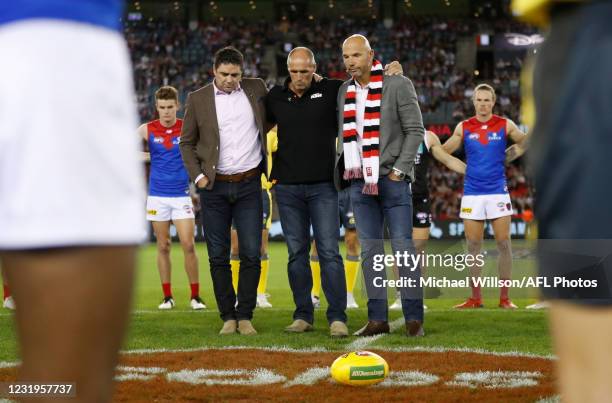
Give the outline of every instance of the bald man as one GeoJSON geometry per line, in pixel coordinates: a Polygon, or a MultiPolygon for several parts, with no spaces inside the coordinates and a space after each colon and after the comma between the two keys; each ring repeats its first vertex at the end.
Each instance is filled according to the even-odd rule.
{"type": "MultiPolygon", "coordinates": [[[[361,35],[353,35],[345,40],[342,47],[343,60],[351,78],[340,86],[337,102],[339,126],[336,159],[335,182],[338,189],[349,186],[353,205],[359,239],[362,246],[362,266],[368,298],[368,322],[355,335],[370,336],[389,332],[388,318],[387,291],[383,282],[386,278],[385,270],[375,270],[374,261],[384,256],[384,241],[383,224],[386,220],[394,254],[415,254],[412,239],[412,208],[411,183],[414,179],[414,161],[425,132],[414,86],[408,78],[401,76],[383,76],[381,63],[376,59],[367,39],[361,35]]],[[[416,281],[416,287],[400,287],[407,337],[424,336],[422,291],[419,286],[420,268],[403,262],[396,262],[401,280],[416,281]]]]}
{"type": "MultiPolygon", "coordinates": [[[[320,260],[322,288],[328,302],[327,319],[332,337],[348,337],[346,309],[346,286],[344,268],[338,245],[339,232],[338,195],[333,182],[334,156],[337,129],[336,100],[341,81],[328,79],[312,80],[316,70],[315,56],[309,48],[297,47],[290,52],[287,59],[289,75],[284,84],[273,87],[266,98],[267,121],[278,126],[278,149],[273,158],[271,177],[275,184],[276,196],[281,222],[289,253],[288,276],[296,307],[293,316],[293,323],[286,328],[287,332],[300,333],[313,330],[314,310],[310,294],[312,287],[312,277],[309,264],[310,232],[311,222],[320,260]]],[[[395,69],[401,71],[401,67],[396,63],[395,69]]]]}

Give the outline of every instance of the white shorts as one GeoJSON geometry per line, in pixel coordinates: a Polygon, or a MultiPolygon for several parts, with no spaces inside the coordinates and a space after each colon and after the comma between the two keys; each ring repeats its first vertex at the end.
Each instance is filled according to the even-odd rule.
{"type": "Polygon", "coordinates": [[[505,216],[511,216],[513,213],[511,202],[509,194],[494,194],[492,195],[473,195],[463,196],[461,201],[460,218],[465,219],[480,220],[493,219],[505,216]]]}
{"type": "Polygon", "coordinates": [[[0,64],[0,216],[0,249],[25,249],[87,245],[130,245],[145,241],[146,229],[142,205],[145,198],[144,172],[139,159],[139,144],[135,132],[137,123],[129,56],[124,40],[119,32],[75,22],[39,19],[0,25],[0,46],[4,62],[0,64]]]}
{"type": "Polygon", "coordinates": [[[195,219],[191,197],[168,197],[148,196],[146,208],[147,212],[147,220],[152,221],[166,221],[184,219],[195,219]]]}

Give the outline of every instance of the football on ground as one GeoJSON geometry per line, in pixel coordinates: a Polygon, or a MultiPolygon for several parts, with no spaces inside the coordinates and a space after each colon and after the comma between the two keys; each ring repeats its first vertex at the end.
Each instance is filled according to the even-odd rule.
{"type": "Polygon", "coordinates": [[[389,372],[389,367],[386,361],[380,355],[367,351],[355,351],[339,356],[333,363],[330,369],[331,376],[337,382],[348,385],[359,386],[372,385],[383,381],[389,372]]]}

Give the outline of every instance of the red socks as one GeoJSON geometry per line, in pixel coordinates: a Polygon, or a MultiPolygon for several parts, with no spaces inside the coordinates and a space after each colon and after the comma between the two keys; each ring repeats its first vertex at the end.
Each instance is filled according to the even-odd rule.
{"type": "Polygon", "coordinates": [[[481,288],[480,286],[476,286],[472,280],[470,280],[472,284],[471,283],[472,293],[472,299],[479,300],[483,299],[482,298],[481,292],[481,288]]]}
{"type": "Polygon", "coordinates": [[[191,285],[190,283],[191,291],[191,299],[192,299],[199,296],[199,283],[192,283],[191,285]]]}
{"type": "Polygon", "coordinates": [[[9,298],[11,295],[10,289],[8,285],[4,284],[3,287],[4,295],[4,299],[9,298]]]}
{"type": "MultiPolygon", "coordinates": [[[[508,299],[509,297],[509,287],[505,286],[502,286],[500,290],[500,299],[508,299]]],[[[509,279],[501,279],[505,281],[509,279]]]]}
{"type": "Polygon", "coordinates": [[[162,287],[164,295],[165,298],[170,297],[172,296],[171,287],[171,283],[162,283],[162,287]]]}
{"type": "MultiPolygon", "coordinates": [[[[171,287],[171,283],[162,283],[162,287],[164,295],[165,298],[170,297],[172,296],[171,287]]],[[[192,283],[194,284],[190,284],[191,292],[191,299],[192,299],[199,296],[199,283],[192,283]]],[[[6,293],[6,288],[5,291],[6,293]]]]}

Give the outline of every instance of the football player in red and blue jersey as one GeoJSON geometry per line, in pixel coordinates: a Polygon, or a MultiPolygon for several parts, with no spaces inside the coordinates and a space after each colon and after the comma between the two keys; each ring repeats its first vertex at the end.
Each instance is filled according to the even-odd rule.
{"type": "Polygon", "coordinates": [[[184,255],[185,269],[191,286],[191,308],[195,310],[207,308],[199,295],[199,284],[198,261],[195,251],[194,238],[195,219],[189,186],[189,177],[184,167],[179,148],[182,120],[176,117],[179,106],[177,90],[170,86],[163,86],[156,91],[155,96],[159,119],[141,125],[137,133],[147,142],[149,152],[145,154],[145,159],[150,159],[151,165],[149,180],[149,194],[147,200],[147,220],[151,221],[156,238],[158,255],[157,262],[164,298],[158,309],[172,309],[175,305],[171,289],[171,267],[170,250],[171,246],[170,227],[172,222],[177,231],[184,255]]]}
{"type": "MultiPolygon", "coordinates": [[[[475,116],[458,124],[452,136],[442,146],[448,153],[452,153],[463,143],[466,156],[467,167],[464,183],[464,194],[461,204],[460,217],[463,219],[469,254],[474,256],[480,253],[484,236],[484,228],[485,220],[490,220],[499,252],[498,263],[499,279],[508,281],[511,277],[512,265],[512,257],[510,237],[510,225],[513,212],[505,175],[506,150],[509,137],[516,144],[521,145],[527,136],[510,120],[493,114],[493,109],[496,99],[495,90],[490,85],[480,84],[473,91],[473,102],[476,112],[475,116]]],[[[473,278],[480,274],[480,267],[474,266],[470,268],[472,296],[463,303],[455,306],[455,308],[478,308],[483,306],[480,287],[474,283],[473,278]]],[[[514,309],[517,307],[509,300],[508,287],[501,287],[499,308],[514,309]]]]}

